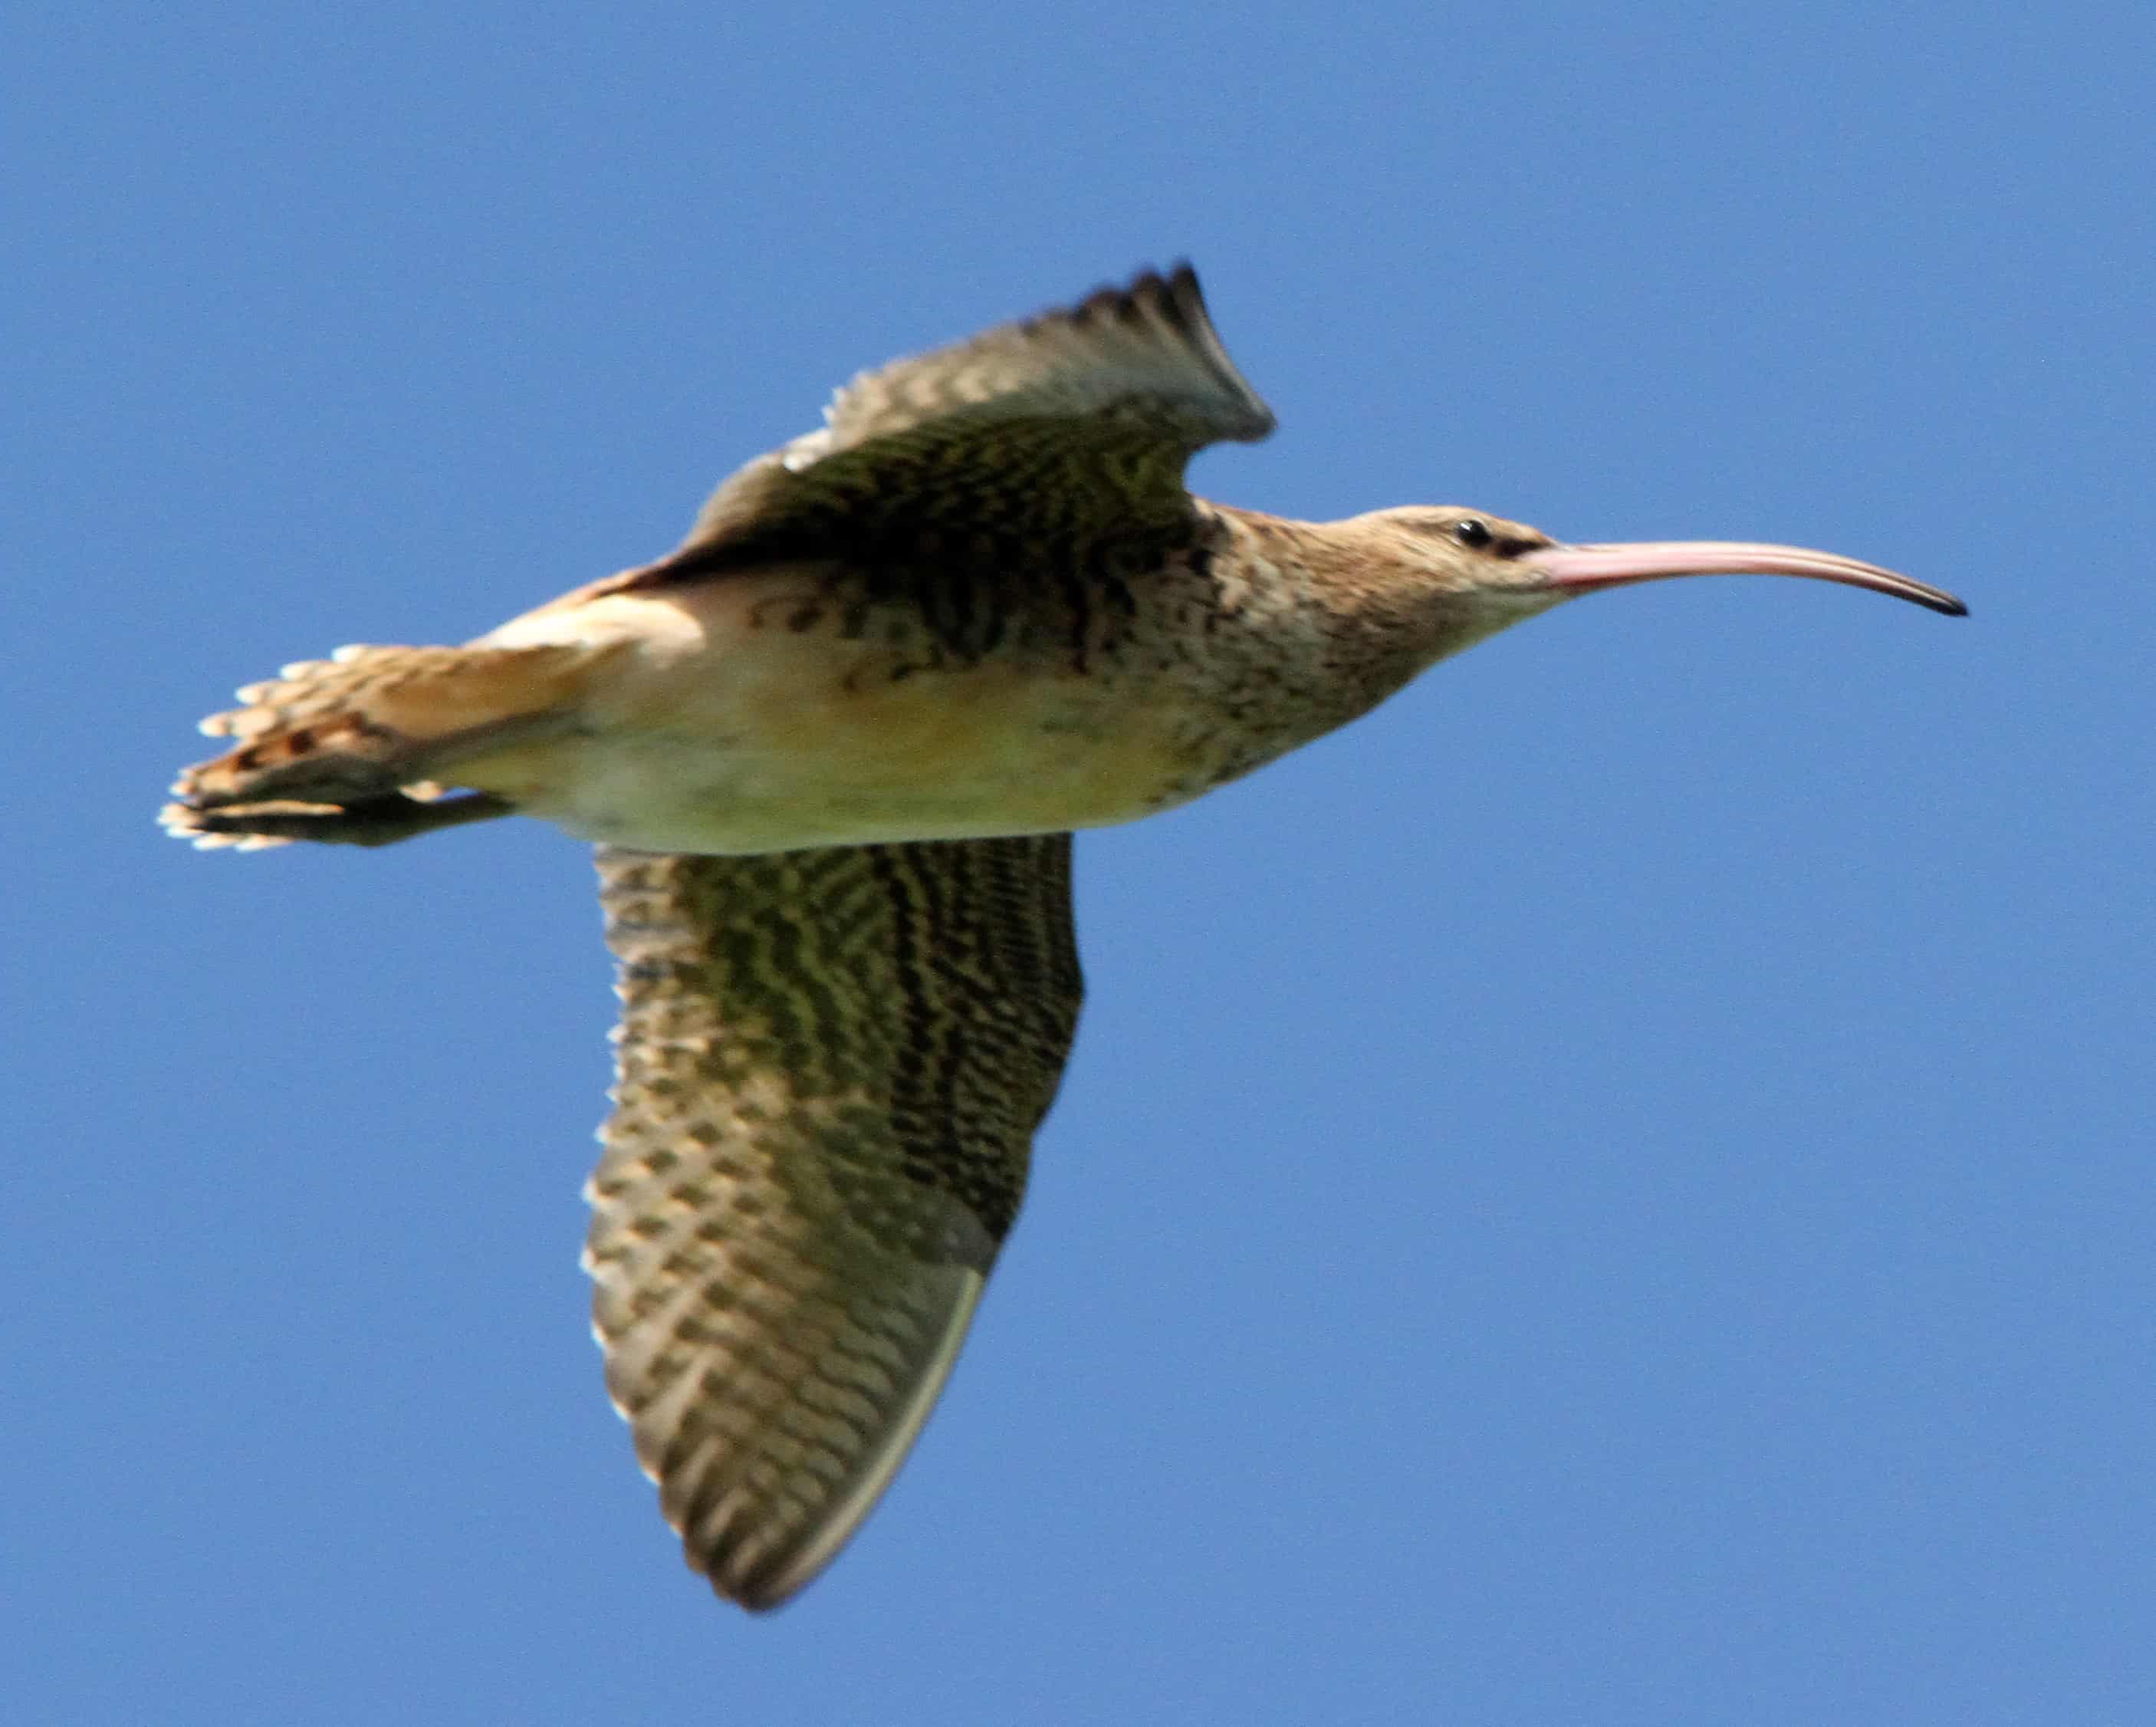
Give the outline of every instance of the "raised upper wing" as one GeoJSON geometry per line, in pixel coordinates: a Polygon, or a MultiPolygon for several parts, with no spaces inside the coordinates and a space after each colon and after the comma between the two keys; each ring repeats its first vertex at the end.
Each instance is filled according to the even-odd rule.
{"type": "Polygon", "coordinates": [[[707,571],[731,562],[783,555],[854,554],[865,544],[904,548],[949,529],[991,532],[1003,518],[1036,532],[1083,537],[1130,524],[1152,529],[1188,519],[1182,474],[1192,454],[1216,439],[1262,439],[1276,424],[1270,410],[1236,371],[1212,327],[1194,273],[1184,264],[1164,276],[1148,271],[1122,289],[1103,289],[1075,306],[992,330],[966,342],[861,374],[835,396],[824,427],[742,468],[713,493],[680,551],[649,572],[647,579],[707,571]]]}
{"type": "Polygon", "coordinates": [[[1032,1133],[1054,1097],[1075,1028],[1081,987],[1070,919],[1069,835],[818,850],[745,858],[600,852],[601,897],[624,1001],[614,1109],[589,1191],[594,1215],[586,1255],[609,1387],[692,1565],[723,1595],[758,1610],[778,1605],[812,1579],[848,1539],[893,1476],[943,1384],[1024,1186],[1032,1133]]]}

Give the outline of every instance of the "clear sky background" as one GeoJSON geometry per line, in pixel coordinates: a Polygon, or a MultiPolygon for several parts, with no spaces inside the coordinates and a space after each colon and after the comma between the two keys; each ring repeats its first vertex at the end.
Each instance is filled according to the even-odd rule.
{"type": "Polygon", "coordinates": [[[2156,1719],[2156,1203],[2152,1203],[2152,456],[2156,456],[2155,12],[1983,4],[895,7],[31,6],[15,14],[0,75],[0,350],[12,842],[7,851],[8,1229],[0,1268],[0,1687],[11,1721],[250,1723],[2133,1723],[2156,1719]],[[852,371],[1188,254],[1281,433],[1201,460],[1194,483],[1226,501],[1323,517],[1405,501],[1471,503],[1575,539],[1750,537],[1830,546],[1962,591],[1966,623],[1838,588],[1760,579],[1670,583],[1589,599],[1473,651],[1356,727],[1188,810],[1080,845],[1089,1013],[1022,1218],[944,1404],[887,1503],[827,1578],[776,1618],[749,1620],[685,1572],[602,1390],[576,1257],[613,1007],[583,851],[512,822],[380,852],[197,856],[157,835],[152,811],[229,687],[347,640],[450,640],[671,543],[722,471],[800,429],[852,371]]]}

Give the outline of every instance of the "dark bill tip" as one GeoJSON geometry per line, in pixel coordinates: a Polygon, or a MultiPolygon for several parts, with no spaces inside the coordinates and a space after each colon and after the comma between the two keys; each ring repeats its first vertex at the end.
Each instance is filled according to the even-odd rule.
{"type": "Polygon", "coordinates": [[[1967,604],[1953,594],[1878,566],[1813,549],[1767,543],[1701,541],[1543,547],[1522,554],[1518,562],[1538,572],[1551,589],[1570,594],[1656,579],[1707,574],[1774,574],[1830,581],[1887,594],[1950,616],[1968,615],[1967,604]]]}

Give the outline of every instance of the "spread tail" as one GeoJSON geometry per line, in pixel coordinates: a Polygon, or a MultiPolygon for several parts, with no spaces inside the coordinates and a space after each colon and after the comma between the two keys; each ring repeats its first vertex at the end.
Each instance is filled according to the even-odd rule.
{"type": "Polygon", "coordinates": [[[339,649],[331,659],[287,666],[278,677],[238,691],[242,707],[203,721],[204,734],[235,740],[237,748],[182,773],[162,819],[168,831],[203,845],[267,846],[303,836],[377,844],[439,825],[509,811],[506,801],[485,796],[441,801],[435,776],[450,778],[459,760],[546,732],[572,712],[594,664],[605,655],[578,644],[515,647],[355,646],[339,649]]]}

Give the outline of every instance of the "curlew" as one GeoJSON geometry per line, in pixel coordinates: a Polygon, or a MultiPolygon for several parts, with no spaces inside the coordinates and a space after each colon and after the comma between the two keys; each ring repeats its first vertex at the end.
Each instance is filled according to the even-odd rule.
{"type": "Polygon", "coordinates": [[[1188,460],[1210,442],[1263,439],[1274,418],[1225,355],[1186,266],[855,378],[812,431],[728,477],[671,555],[580,589],[459,647],[352,646],[240,691],[241,707],[203,722],[228,751],[182,774],[164,824],[202,846],[389,842],[476,819],[532,815],[593,843],[624,1010],[586,1256],[608,1387],[691,1565],[722,1595],[757,1610],[784,1602],[829,1564],[889,1483],[939,1393],[1021,1199],[1034,1133],[1057,1090],[1081,997],[1070,895],[1070,834],[1179,805],[1364,713],[1437,661],[1584,592],[1678,574],[1766,573],[1843,582],[1959,615],[1953,596],[1883,568],[1823,552],[1743,542],[1571,545],[1476,510],[1414,506],[1312,524],[1209,502],[1184,490],[1188,460]]]}

